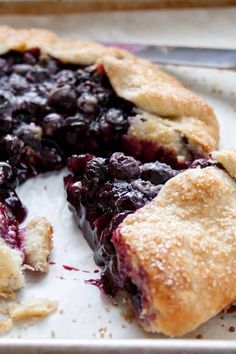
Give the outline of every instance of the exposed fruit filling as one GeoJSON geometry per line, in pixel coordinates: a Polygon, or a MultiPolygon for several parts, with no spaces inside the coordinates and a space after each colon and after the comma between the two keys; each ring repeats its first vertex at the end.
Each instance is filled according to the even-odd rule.
{"type": "Polygon", "coordinates": [[[134,105],[118,97],[114,92],[101,66],[85,67],[64,64],[52,58],[48,59],[41,58],[39,49],[35,48],[22,53],[12,51],[0,57],[0,159],[4,161],[8,160],[16,167],[18,176],[22,180],[35,175],[39,172],[61,168],[65,163],[65,158],[76,152],[93,152],[104,154],[121,149],[121,136],[127,132],[129,124],[127,119],[136,113],[134,105]]]}
{"type": "Polygon", "coordinates": [[[111,240],[113,232],[127,215],[142,207],[156,196],[165,182],[176,175],[178,171],[174,170],[169,166],[160,162],[146,163],[142,164],[138,160],[119,152],[112,154],[110,158],[102,158],[87,154],[88,155],[73,156],[68,159],[68,167],[71,173],[65,177],[65,183],[68,200],[79,222],[82,232],[93,250],[95,255],[95,261],[98,265],[103,266],[102,285],[104,291],[110,295],[114,295],[119,288],[127,288],[131,292],[136,292],[135,285],[128,279],[123,279],[118,272],[114,246],[111,240]]]}

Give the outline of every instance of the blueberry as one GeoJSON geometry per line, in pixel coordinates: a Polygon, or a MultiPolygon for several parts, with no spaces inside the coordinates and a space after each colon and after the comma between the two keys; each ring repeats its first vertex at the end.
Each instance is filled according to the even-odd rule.
{"type": "Polygon", "coordinates": [[[19,122],[26,122],[24,123],[36,122],[36,123],[41,120],[41,117],[44,113],[46,108],[45,106],[46,100],[42,97],[40,97],[36,95],[25,95],[23,101],[19,101],[16,105],[13,110],[13,118],[14,118],[19,122]]]}
{"type": "Polygon", "coordinates": [[[9,134],[4,137],[0,138],[0,159],[5,160],[9,160],[12,164],[17,163],[20,158],[23,151],[24,144],[22,140],[21,141],[18,137],[9,134]]]}
{"type": "Polygon", "coordinates": [[[27,214],[27,210],[23,204],[21,202],[18,196],[15,191],[10,190],[4,191],[5,190],[0,190],[0,201],[6,205],[11,211],[12,213],[19,223],[23,222],[27,214]]]}
{"type": "Polygon", "coordinates": [[[77,106],[82,112],[91,114],[92,113],[96,113],[98,109],[98,101],[95,95],[93,95],[89,93],[83,93],[77,100],[77,106]]]}
{"type": "Polygon", "coordinates": [[[120,198],[131,190],[130,185],[126,182],[106,182],[103,186],[99,188],[98,194],[97,196],[99,204],[103,208],[111,207],[114,208],[117,199],[120,198]]]}
{"type": "Polygon", "coordinates": [[[32,66],[28,64],[14,64],[16,65],[12,66],[12,72],[17,74],[20,75],[26,75],[26,73],[30,71],[32,68],[32,66]]]}
{"type": "Polygon", "coordinates": [[[3,58],[0,58],[0,70],[2,70],[2,71],[6,69],[7,65],[7,60],[3,58]]]}
{"type": "Polygon", "coordinates": [[[73,174],[78,175],[82,174],[85,171],[87,163],[94,158],[93,155],[87,154],[85,155],[74,155],[68,158],[68,168],[73,174]]]}
{"type": "Polygon", "coordinates": [[[137,191],[131,191],[118,198],[115,204],[116,210],[118,212],[122,212],[128,210],[132,210],[130,211],[136,210],[142,207],[147,201],[147,200],[143,194],[141,192],[137,191]]]}
{"type": "Polygon", "coordinates": [[[139,191],[145,195],[149,200],[152,200],[159,192],[163,185],[162,184],[158,185],[153,185],[150,181],[146,181],[141,179],[137,179],[137,180],[131,182],[131,186],[135,189],[139,191]]]}
{"type": "Polygon", "coordinates": [[[124,116],[122,112],[122,111],[117,109],[111,108],[106,112],[104,116],[106,121],[110,124],[115,126],[119,126],[121,127],[127,122],[124,120],[124,116]]]}
{"type": "Polygon", "coordinates": [[[4,92],[2,91],[0,91],[0,110],[6,109],[9,105],[9,102],[4,92]]]}
{"type": "Polygon", "coordinates": [[[57,77],[57,83],[59,86],[62,85],[68,84],[72,85],[75,84],[76,80],[76,78],[75,73],[71,70],[66,70],[66,69],[58,72],[57,77]]]}
{"type": "Polygon", "coordinates": [[[24,59],[22,59],[28,63],[33,64],[34,64],[39,60],[40,54],[40,49],[36,47],[35,48],[27,49],[29,50],[25,51],[24,55],[24,59]]]}
{"type": "Polygon", "coordinates": [[[65,125],[68,127],[73,127],[73,131],[75,129],[76,131],[85,132],[88,128],[89,122],[88,120],[84,118],[84,116],[78,113],[76,115],[69,117],[68,116],[65,120],[65,125]]]}
{"type": "Polygon", "coordinates": [[[74,109],[76,105],[76,95],[74,89],[69,85],[64,85],[64,86],[54,89],[56,90],[51,91],[48,97],[48,103],[51,107],[55,107],[56,109],[60,109],[63,111],[69,111],[74,109]]]}
{"type": "Polygon", "coordinates": [[[11,116],[2,114],[1,112],[0,114],[0,132],[2,132],[7,133],[11,131],[13,123],[12,118],[11,116]]]}
{"type": "Polygon", "coordinates": [[[67,200],[76,208],[80,207],[79,206],[81,193],[82,185],[80,181],[78,181],[67,185],[66,192],[67,190],[67,200]]]}
{"type": "Polygon", "coordinates": [[[55,59],[51,58],[45,62],[44,65],[45,67],[51,75],[56,74],[60,69],[60,63],[55,59]]]}
{"type": "Polygon", "coordinates": [[[109,171],[112,176],[114,178],[122,180],[122,179],[126,180],[130,180],[138,178],[140,174],[140,169],[139,162],[132,157],[128,156],[126,156],[122,153],[117,152],[112,155],[109,161],[109,171]]]}
{"type": "Polygon", "coordinates": [[[18,128],[14,131],[14,134],[28,145],[31,147],[36,150],[40,150],[41,146],[42,130],[42,128],[41,127],[34,124],[35,123],[31,123],[29,124],[23,124],[18,128]]]}
{"type": "Polygon", "coordinates": [[[49,79],[49,74],[47,70],[43,68],[37,67],[35,67],[28,71],[26,75],[27,80],[31,82],[32,83],[37,83],[45,81],[49,79]]]}
{"type": "Polygon", "coordinates": [[[210,161],[212,160],[202,159],[197,159],[191,164],[190,168],[198,168],[196,167],[204,168],[214,165],[214,162],[210,161]]]}
{"type": "Polygon", "coordinates": [[[162,184],[163,184],[168,180],[173,177],[177,175],[179,173],[175,170],[174,170],[168,165],[164,163],[156,162],[152,163],[147,163],[142,166],[141,171],[141,176],[144,180],[148,180],[155,185],[162,184]]]}
{"type": "Polygon", "coordinates": [[[42,166],[44,171],[45,170],[50,170],[59,169],[63,167],[64,165],[64,159],[61,152],[57,146],[56,145],[45,142],[43,142],[43,146],[44,145],[41,150],[42,166]]]}
{"type": "Polygon", "coordinates": [[[11,165],[5,162],[0,162],[0,188],[4,188],[13,189],[17,186],[17,182],[16,175],[11,166],[11,165]]]}
{"type": "Polygon", "coordinates": [[[55,113],[51,113],[44,117],[43,121],[43,125],[44,131],[46,135],[51,136],[55,135],[56,132],[65,125],[65,122],[63,118],[60,114],[55,113]]]}
{"type": "Polygon", "coordinates": [[[89,81],[84,81],[86,82],[81,82],[76,88],[76,90],[77,94],[81,95],[85,93],[91,93],[95,87],[95,84],[93,82],[89,81]]]}
{"type": "Polygon", "coordinates": [[[14,73],[10,76],[9,80],[9,84],[12,90],[16,93],[18,93],[27,89],[27,83],[24,77],[21,76],[15,73],[14,73]]]}
{"type": "Polygon", "coordinates": [[[89,160],[86,165],[85,174],[88,180],[95,179],[100,181],[105,179],[107,175],[107,171],[106,160],[103,158],[94,158],[90,160],[89,160]]]}

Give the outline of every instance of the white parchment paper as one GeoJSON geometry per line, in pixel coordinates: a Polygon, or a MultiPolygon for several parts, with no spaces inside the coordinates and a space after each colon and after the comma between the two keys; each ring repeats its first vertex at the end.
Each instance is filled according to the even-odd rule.
{"type": "MultiPolygon", "coordinates": [[[[129,323],[121,313],[125,308],[112,305],[109,300],[104,298],[96,287],[86,284],[84,280],[97,278],[98,274],[93,272],[98,268],[94,265],[92,254],[79,231],[71,214],[68,210],[63,188],[63,175],[67,172],[63,171],[38,177],[27,182],[19,188],[18,193],[29,209],[29,218],[38,215],[45,215],[53,225],[55,232],[52,260],[55,264],[50,266],[50,273],[46,276],[28,276],[26,289],[20,291],[19,298],[45,297],[59,301],[59,310],[46,319],[31,326],[19,325],[3,337],[12,338],[73,338],[78,339],[109,338],[165,338],[162,336],[145,334],[134,322],[129,323]],[[80,271],[69,271],[63,268],[63,264],[78,268],[80,271]]],[[[229,47],[235,47],[236,30],[235,19],[236,9],[215,9],[211,10],[182,10],[153,12],[88,14],[56,17],[34,17],[0,16],[1,24],[6,24],[17,27],[23,27],[30,26],[51,28],[61,34],[72,37],[93,38],[103,40],[120,40],[138,42],[229,47]]],[[[177,76],[189,87],[204,97],[215,109],[221,128],[221,147],[228,147],[236,146],[236,73],[216,70],[166,67],[166,69],[177,76]]],[[[219,315],[186,337],[193,338],[199,335],[206,339],[236,339],[236,333],[230,332],[228,327],[236,325],[236,315],[219,315]]]]}

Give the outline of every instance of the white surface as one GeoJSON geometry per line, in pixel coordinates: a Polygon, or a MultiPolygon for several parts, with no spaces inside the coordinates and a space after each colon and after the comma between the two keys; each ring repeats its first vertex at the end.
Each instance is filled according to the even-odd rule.
{"type": "MultiPolygon", "coordinates": [[[[57,264],[50,266],[50,273],[45,277],[32,277],[28,279],[26,289],[19,295],[26,298],[34,296],[58,299],[60,304],[57,312],[38,324],[29,327],[19,326],[4,337],[41,338],[51,338],[55,333],[55,338],[93,339],[101,337],[101,328],[107,328],[103,338],[158,338],[162,336],[147,335],[134,323],[128,324],[121,315],[121,309],[110,304],[108,300],[104,299],[97,288],[84,283],[84,279],[90,279],[96,276],[93,272],[96,268],[92,259],[92,255],[80,234],[67,207],[63,191],[62,177],[63,173],[46,175],[27,182],[19,190],[19,194],[30,210],[29,216],[38,215],[46,215],[55,227],[55,244],[52,259],[57,264]],[[73,266],[83,270],[89,270],[89,273],[70,271],[63,269],[62,264],[73,266]]],[[[24,18],[4,16],[0,18],[1,24],[7,24],[17,27],[33,26],[38,27],[47,27],[67,36],[99,39],[104,40],[124,40],[128,41],[172,44],[201,45],[224,47],[235,47],[236,29],[235,21],[236,9],[219,10],[191,10],[129,13],[116,13],[77,15],[57,19],[52,17],[30,17],[24,18]]],[[[236,73],[212,70],[178,68],[168,67],[169,71],[177,75],[188,86],[206,98],[214,107],[220,122],[222,139],[221,143],[222,147],[236,146],[235,134],[236,130],[236,73]]],[[[193,338],[201,333],[205,339],[236,339],[236,334],[228,331],[228,327],[236,325],[235,315],[227,315],[223,320],[218,317],[210,321],[187,337],[193,338]]]]}

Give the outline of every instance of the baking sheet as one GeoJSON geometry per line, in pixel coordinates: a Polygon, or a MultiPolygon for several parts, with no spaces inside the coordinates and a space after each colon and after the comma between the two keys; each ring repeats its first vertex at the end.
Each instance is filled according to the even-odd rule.
{"type": "MultiPolygon", "coordinates": [[[[230,332],[229,327],[236,327],[236,314],[219,315],[183,339],[165,340],[165,336],[145,334],[135,323],[125,320],[125,303],[120,307],[115,306],[102,296],[96,287],[86,284],[85,280],[94,278],[98,276],[90,251],[82,237],[65,202],[62,179],[64,172],[48,174],[29,181],[19,188],[19,194],[30,210],[29,216],[44,215],[52,222],[55,230],[55,242],[52,259],[56,264],[50,266],[49,275],[40,277],[27,276],[27,288],[19,293],[19,298],[44,297],[59,301],[59,310],[46,319],[31,326],[22,324],[0,338],[0,353],[40,353],[55,353],[96,352],[126,352],[128,348],[130,353],[165,353],[174,352],[197,353],[201,352],[216,353],[236,352],[236,332],[230,332]],[[75,267],[81,271],[69,271],[64,269],[63,265],[75,267]],[[224,339],[228,342],[218,341],[224,339]]],[[[71,16],[33,17],[5,16],[0,18],[0,22],[18,27],[33,26],[50,28],[67,37],[93,38],[102,40],[127,41],[148,43],[216,46],[232,48],[235,46],[236,27],[235,22],[236,9],[220,10],[194,10],[194,16],[191,10],[130,13],[75,15],[71,16]]],[[[189,87],[204,97],[214,107],[221,126],[221,147],[231,147],[236,145],[235,133],[236,129],[236,73],[216,70],[169,67],[166,69],[177,76],[189,87]]]]}

